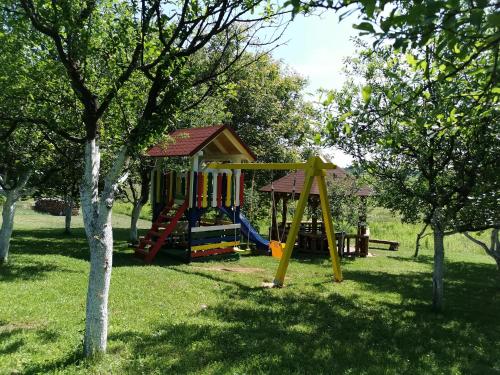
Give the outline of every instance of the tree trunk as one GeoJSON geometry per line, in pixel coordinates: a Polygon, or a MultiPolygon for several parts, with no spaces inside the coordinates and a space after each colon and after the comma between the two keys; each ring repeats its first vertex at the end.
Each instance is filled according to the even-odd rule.
{"type": "Polygon", "coordinates": [[[98,184],[100,168],[100,151],[95,139],[87,141],[85,149],[85,161],[84,176],[81,191],[82,210],[85,228],[90,250],[90,270],[88,286],[86,309],[86,321],[84,343],[84,350],[87,357],[106,352],[107,342],[108,318],[108,300],[111,277],[113,248],[113,239],[111,218],[115,192],[117,185],[121,182],[119,178],[121,171],[128,160],[124,147],[115,160],[112,168],[106,177],[104,187],[100,197],[98,193],[98,184]]]}
{"type": "Polygon", "coordinates": [[[3,206],[2,215],[2,225],[0,231],[0,264],[7,262],[9,252],[11,236],[12,236],[15,208],[17,200],[16,195],[14,191],[8,191],[6,194],[6,200],[3,206]]]}
{"type": "Polygon", "coordinates": [[[11,238],[12,236],[15,212],[16,204],[21,195],[20,193],[25,187],[31,174],[31,170],[22,175],[17,186],[11,190],[5,192],[6,201],[3,206],[2,213],[2,224],[0,230],[0,264],[6,263],[8,259],[11,238]]]}
{"type": "Polygon", "coordinates": [[[134,244],[138,243],[138,232],[137,225],[140,214],[144,204],[142,204],[140,200],[139,201],[135,203],[133,209],[131,217],[130,234],[130,241],[133,245],[134,244]]]}
{"type": "Polygon", "coordinates": [[[466,237],[484,249],[487,255],[491,256],[495,261],[497,265],[497,268],[500,272],[500,228],[493,228],[491,233],[490,240],[490,246],[478,239],[474,237],[467,232],[463,233],[466,237]]]}
{"type": "Polygon", "coordinates": [[[142,209],[149,199],[151,176],[151,168],[147,165],[142,167],[140,172],[141,178],[141,190],[139,199],[134,203],[134,207],[132,213],[131,219],[130,236],[130,242],[135,245],[138,241],[138,236],[137,223],[142,209]]]}
{"type": "Polygon", "coordinates": [[[71,223],[72,217],[73,201],[72,197],[68,195],[69,196],[66,196],[65,218],[65,234],[71,234],[71,223]]]}
{"type": "Polygon", "coordinates": [[[420,242],[422,238],[426,235],[425,232],[428,226],[428,223],[425,223],[425,224],[421,231],[417,234],[415,248],[414,257],[417,258],[419,254],[420,242]]]}
{"type": "Polygon", "coordinates": [[[439,312],[443,310],[444,306],[444,234],[442,230],[439,226],[433,225],[434,243],[434,258],[433,281],[433,311],[439,312]]]}

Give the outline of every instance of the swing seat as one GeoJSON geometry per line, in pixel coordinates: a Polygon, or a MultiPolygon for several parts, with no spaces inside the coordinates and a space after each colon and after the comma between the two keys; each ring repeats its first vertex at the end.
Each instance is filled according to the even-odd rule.
{"type": "Polygon", "coordinates": [[[278,259],[282,259],[281,258],[285,248],[285,244],[275,240],[271,240],[273,241],[270,241],[269,246],[270,247],[272,256],[278,259]]]}

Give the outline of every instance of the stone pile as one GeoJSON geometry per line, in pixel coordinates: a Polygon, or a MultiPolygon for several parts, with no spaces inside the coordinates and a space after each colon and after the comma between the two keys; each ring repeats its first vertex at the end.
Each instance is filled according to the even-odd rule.
{"type": "MultiPolygon", "coordinates": [[[[39,212],[48,213],[52,215],[59,216],[65,216],[65,210],[66,204],[64,200],[56,198],[41,198],[35,201],[34,210],[39,212]]],[[[72,216],[77,216],[79,213],[79,206],[73,202],[72,216]]]]}

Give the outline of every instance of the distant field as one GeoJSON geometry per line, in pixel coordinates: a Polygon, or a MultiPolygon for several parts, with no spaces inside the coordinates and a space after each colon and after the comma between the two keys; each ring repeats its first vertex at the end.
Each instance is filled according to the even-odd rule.
{"type": "MultiPolygon", "coordinates": [[[[80,216],[73,219],[74,231],[71,236],[63,236],[64,218],[34,213],[25,202],[17,212],[10,264],[0,269],[0,374],[64,373],[163,374],[191,373],[200,374],[270,374],[500,374],[500,278],[493,261],[467,239],[458,235],[446,239],[446,311],[439,316],[430,312],[432,252],[432,237],[423,239],[420,259],[412,259],[418,226],[400,224],[387,210],[373,210],[369,219],[372,237],[401,241],[400,252],[373,250],[373,257],[342,261],[345,282],[338,284],[332,282],[330,265],[328,259],[292,259],[284,289],[263,289],[262,283],[272,280],[278,261],[269,257],[242,256],[238,261],[180,264],[162,255],[155,266],[146,266],[134,259],[127,245],[129,216],[114,213],[115,252],[110,301],[109,353],[100,361],[82,360],[81,354],[88,269],[88,251],[80,216]]],[[[149,221],[141,220],[139,224],[142,229],[149,227],[149,221]]],[[[126,212],[126,208],[120,207],[116,211],[126,212]]]]}

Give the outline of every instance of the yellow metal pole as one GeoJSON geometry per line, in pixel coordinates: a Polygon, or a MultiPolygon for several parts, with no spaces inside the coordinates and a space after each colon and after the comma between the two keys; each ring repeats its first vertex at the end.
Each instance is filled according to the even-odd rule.
{"type": "Polygon", "coordinates": [[[289,262],[294,246],[300,226],[303,215],[308,199],[314,177],[314,169],[311,165],[311,168],[306,170],[306,174],[303,189],[301,193],[297,207],[287,239],[284,251],[281,258],[273,283],[275,287],[280,287],[283,285],[285,276],[289,262]]]}
{"type": "Polygon", "coordinates": [[[326,172],[322,171],[321,175],[316,176],[320,195],[321,208],[323,217],[323,221],[327,238],[329,250],[332,262],[332,265],[335,281],[340,282],[343,280],[342,272],[340,266],[340,260],[335,244],[335,234],[332,219],[328,198],[326,185],[325,180],[325,173],[326,172]]]}

